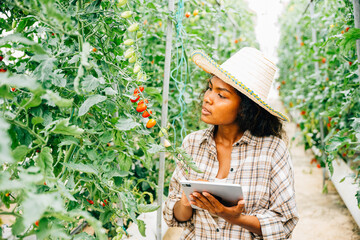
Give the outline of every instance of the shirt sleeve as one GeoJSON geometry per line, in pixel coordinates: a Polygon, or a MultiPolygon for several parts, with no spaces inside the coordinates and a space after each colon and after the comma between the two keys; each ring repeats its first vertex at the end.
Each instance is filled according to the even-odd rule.
{"type": "Polygon", "coordinates": [[[269,209],[261,209],[252,214],[257,217],[261,225],[262,237],[255,234],[254,233],[255,239],[262,239],[266,240],[279,239],[287,239],[291,238],[292,231],[297,223],[299,218],[296,206],[294,186],[294,174],[289,152],[285,146],[278,147],[284,149],[283,154],[275,153],[273,157],[270,184],[270,192],[269,209]]]}
{"type": "MultiPolygon", "coordinates": [[[[176,220],[173,213],[174,213],[174,207],[175,203],[179,201],[181,199],[182,195],[182,188],[180,182],[181,180],[186,179],[186,168],[182,162],[178,161],[177,160],[177,165],[171,179],[169,187],[169,194],[164,206],[163,213],[164,219],[168,226],[171,227],[189,227],[192,223],[192,218],[189,220],[184,222],[180,222],[176,220]]],[[[182,147],[182,148],[186,150],[188,138],[186,136],[183,142],[182,147]]],[[[181,156],[178,157],[181,158],[181,156]]]]}

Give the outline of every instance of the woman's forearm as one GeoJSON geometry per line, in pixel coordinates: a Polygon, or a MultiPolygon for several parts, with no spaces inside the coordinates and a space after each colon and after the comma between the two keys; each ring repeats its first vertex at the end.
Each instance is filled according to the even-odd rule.
{"type": "Polygon", "coordinates": [[[240,215],[238,218],[234,219],[228,219],[230,220],[224,219],[228,222],[232,224],[238,225],[250,231],[251,232],[256,234],[262,236],[261,226],[259,221],[257,217],[256,216],[240,215]]]}
{"type": "Polygon", "coordinates": [[[192,207],[190,205],[188,206],[184,206],[181,202],[181,200],[179,200],[179,201],[175,203],[174,208],[174,216],[177,221],[182,222],[188,221],[192,217],[193,211],[192,207]]]}

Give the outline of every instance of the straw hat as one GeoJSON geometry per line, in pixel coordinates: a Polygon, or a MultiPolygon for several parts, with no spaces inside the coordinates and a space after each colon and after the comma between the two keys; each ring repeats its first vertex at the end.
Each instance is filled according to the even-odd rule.
{"type": "Polygon", "coordinates": [[[248,47],[244,47],[232,56],[221,65],[218,64],[201,50],[197,50],[192,53],[192,58],[193,62],[206,72],[216,76],[242,93],[269,112],[274,115],[285,121],[289,121],[289,118],[284,114],[274,109],[267,101],[271,85],[274,79],[274,76],[277,69],[274,63],[264,56],[264,54],[255,48],[248,47]]]}

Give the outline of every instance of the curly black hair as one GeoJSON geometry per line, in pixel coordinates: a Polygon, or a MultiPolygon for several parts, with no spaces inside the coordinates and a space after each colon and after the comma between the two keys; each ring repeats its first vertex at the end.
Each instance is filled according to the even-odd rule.
{"type": "MultiPolygon", "coordinates": [[[[236,90],[237,93],[241,98],[240,108],[238,112],[237,121],[240,128],[242,132],[249,130],[252,135],[259,137],[273,136],[277,137],[281,139],[287,138],[283,126],[283,121],[277,117],[273,115],[260,106],[243,94],[240,91],[236,90]]],[[[208,83],[207,86],[199,97],[202,98],[208,88],[208,83]]],[[[209,80],[210,80],[212,75],[209,80]]]]}

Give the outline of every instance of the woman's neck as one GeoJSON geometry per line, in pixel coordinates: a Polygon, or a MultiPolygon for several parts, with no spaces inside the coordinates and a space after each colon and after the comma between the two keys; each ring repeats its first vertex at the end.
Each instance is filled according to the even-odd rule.
{"type": "Polygon", "coordinates": [[[243,133],[240,129],[238,125],[217,125],[216,127],[215,125],[214,139],[217,144],[221,144],[227,146],[231,146],[242,137],[243,133]]]}

